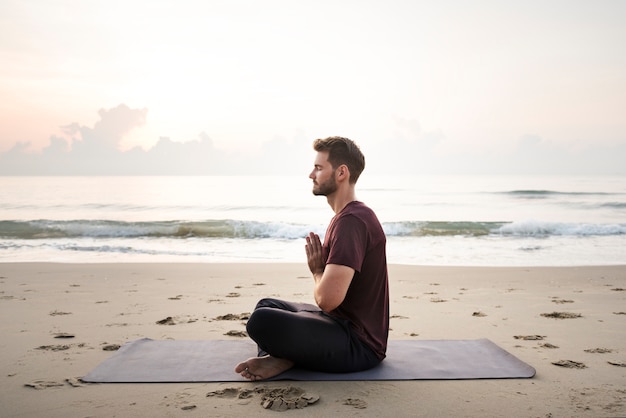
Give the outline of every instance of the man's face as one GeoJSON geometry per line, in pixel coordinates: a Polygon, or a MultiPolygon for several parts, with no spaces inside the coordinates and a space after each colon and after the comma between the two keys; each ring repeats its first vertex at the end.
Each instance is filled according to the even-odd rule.
{"type": "Polygon", "coordinates": [[[309,176],[313,181],[313,194],[319,196],[328,196],[337,190],[337,184],[335,178],[335,171],[328,160],[328,152],[318,152],[314,162],[314,167],[309,176]]]}

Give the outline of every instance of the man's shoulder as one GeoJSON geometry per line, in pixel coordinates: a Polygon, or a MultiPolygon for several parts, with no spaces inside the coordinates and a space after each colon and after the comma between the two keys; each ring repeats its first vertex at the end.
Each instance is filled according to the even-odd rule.
{"type": "Polygon", "coordinates": [[[377,229],[381,228],[380,222],[374,211],[364,203],[359,201],[355,201],[350,203],[348,207],[340,215],[337,220],[337,223],[342,224],[348,224],[355,228],[359,224],[366,229],[369,230],[373,228],[377,229]]]}
{"type": "Polygon", "coordinates": [[[364,212],[369,213],[373,213],[373,210],[363,202],[361,201],[352,201],[346,206],[346,210],[343,212],[350,213],[359,213],[364,212]]]}
{"type": "Polygon", "coordinates": [[[349,204],[350,205],[346,208],[345,215],[353,215],[359,217],[372,217],[376,218],[375,212],[368,206],[364,203],[360,201],[354,201],[349,204]]]}

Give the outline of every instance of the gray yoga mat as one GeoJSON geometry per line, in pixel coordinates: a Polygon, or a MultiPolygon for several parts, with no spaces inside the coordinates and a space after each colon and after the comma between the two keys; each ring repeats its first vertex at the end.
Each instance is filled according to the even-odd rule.
{"type": "MultiPolygon", "coordinates": [[[[452,379],[476,379],[529,378],[535,375],[536,370],[487,339],[471,340],[389,340],[386,359],[377,367],[363,372],[335,374],[292,369],[271,380],[332,381],[452,379]]],[[[229,382],[246,380],[233,371],[235,365],[241,361],[256,355],[256,346],[251,340],[154,340],[145,338],[127,343],[83,378],[85,382],[113,383],[168,382],[229,382]]]]}

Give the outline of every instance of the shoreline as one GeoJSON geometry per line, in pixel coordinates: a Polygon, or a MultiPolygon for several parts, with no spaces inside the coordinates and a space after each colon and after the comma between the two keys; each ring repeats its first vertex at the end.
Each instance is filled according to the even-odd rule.
{"type": "Polygon", "coordinates": [[[275,414],[261,407],[258,398],[244,399],[225,396],[206,397],[208,393],[235,387],[249,388],[297,386],[321,396],[319,401],[305,409],[287,412],[309,416],[438,416],[626,416],[626,368],[626,315],[626,265],[559,267],[477,267],[390,265],[391,339],[468,339],[487,338],[537,370],[533,379],[445,381],[313,382],[133,384],[85,384],[77,380],[113,353],[103,348],[146,337],[156,339],[237,339],[245,329],[244,320],[217,320],[220,315],[249,313],[259,298],[269,296],[311,303],[311,279],[305,263],[21,263],[1,262],[0,267],[0,306],[5,320],[2,324],[2,393],[3,417],[138,416],[231,416],[275,414]],[[569,368],[552,364],[567,360],[585,364],[585,369],[569,368]],[[541,316],[557,312],[574,314],[574,318],[557,319],[541,316]],[[173,325],[156,324],[169,316],[173,325]]]}

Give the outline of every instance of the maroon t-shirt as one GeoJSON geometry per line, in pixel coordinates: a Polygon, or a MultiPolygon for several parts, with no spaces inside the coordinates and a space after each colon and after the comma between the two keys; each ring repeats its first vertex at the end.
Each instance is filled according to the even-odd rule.
{"type": "Polygon", "coordinates": [[[355,273],[343,302],[329,314],[351,321],[354,330],[361,340],[373,349],[381,360],[385,357],[389,326],[389,308],[388,275],[386,257],[386,237],[378,219],[372,210],[361,202],[352,201],[330,221],[326,234],[323,247],[328,257],[326,263],[347,266],[354,269],[355,273]]]}

